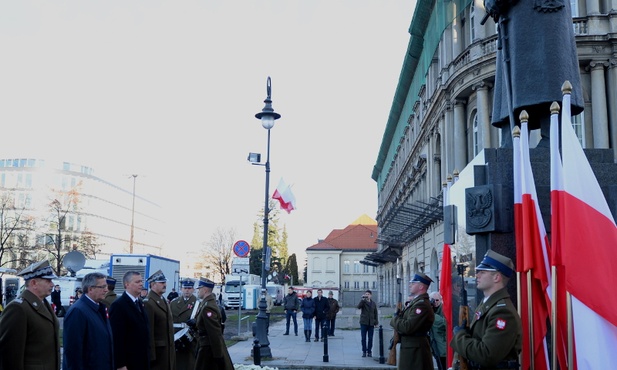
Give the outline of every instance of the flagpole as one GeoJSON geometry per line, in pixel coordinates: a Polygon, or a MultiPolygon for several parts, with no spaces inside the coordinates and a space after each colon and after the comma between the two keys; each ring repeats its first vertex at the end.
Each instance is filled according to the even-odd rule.
{"type": "MultiPolygon", "coordinates": [[[[557,361],[558,329],[558,320],[557,305],[558,293],[557,286],[558,282],[557,275],[557,268],[554,260],[551,267],[551,331],[551,369],[555,370],[558,369],[557,361]]],[[[553,102],[550,107],[551,111],[551,125],[550,127],[551,141],[553,144],[558,137],[558,123],[556,120],[558,116],[560,108],[558,102],[553,102]],[[556,138],[552,135],[557,135],[556,138]]],[[[555,243],[557,234],[552,233],[560,233],[557,228],[551,228],[552,244],[552,248],[559,248],[556,242],[555,243]]],[[[551,224],[553,224],[553,218],[558,216],[555,214],[551,214],[551,224]]],[[[551,166],[551,182],[552,181],[553,171],[551,166]]],[[[551,158],[551,165],[552,167],[553,163],[554,158],[551,158]]],[[[551,149],[551,155],[555,154],[551,149]]],[[[553,184],[551,184],[551,192],[552,190],[553,184]]],[[[554,207],[552,203],[550,207],[554,207]]]]}
{"type": "Polygon", "coordinates": [[[574,341],[573,339],[572,314],[571,295],[567,290],[566,293],[567,316],[568,340],[568,367],[571,369],[575,369],[574,362],[573,363],[574,347],[573,349],[574,341]]]}

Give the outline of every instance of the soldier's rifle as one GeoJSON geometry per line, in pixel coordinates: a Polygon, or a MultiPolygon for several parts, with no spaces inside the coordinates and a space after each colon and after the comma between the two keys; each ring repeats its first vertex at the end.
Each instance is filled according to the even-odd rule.
{"type": "MultiPolygon", "coordinates": [[[[389,349],[389,353],[388,358],[386,362],[388,365],[397,366],[397,353],[396,346],[400,341],[399,334],[395,327],[389,349]]],[[[397,281],[398,285],[398,298],[396,308],[396,315],[402,318],[402,294],[400,285],[400,281],[397,281]]]]}

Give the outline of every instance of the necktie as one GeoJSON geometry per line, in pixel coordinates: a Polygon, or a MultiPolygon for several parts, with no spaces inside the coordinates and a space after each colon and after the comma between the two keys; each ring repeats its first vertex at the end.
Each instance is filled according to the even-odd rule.
{"type": "Polygon", "coordinates": [[[135,299],[135,304],[139,312],[141,312],[142,311],[141,306],[138,298],[136,301],[135,299]]]}

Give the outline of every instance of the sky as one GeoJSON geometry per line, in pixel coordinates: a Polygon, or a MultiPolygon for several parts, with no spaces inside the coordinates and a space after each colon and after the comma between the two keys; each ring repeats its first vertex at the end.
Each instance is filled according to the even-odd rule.
{"type": "Polygon", "coordinates": [[[177,252],[199,250],[216,228],[234,229],[239,239],[252,240],[254,222],[263,223],[258,215],[264,205],[266,168],[247,163],[248,152],[260,152],[265,162],[267,131],[254,116],[264,108],[267,76],[271,76],[273,109],[282,116],[271,130],[270,173],[270,196],[282,177],[291,187],[297,201],[297,210],[280,213],[279,225],[287,227],[289,248],[303,262],[305,249],[327,236],[333,229],[343,229],[364,213],[375,219],[377,210],[377,185],[371,178],[407,48],[415,1],[391,0],[84,1],[1,1],[0,6],[0,121],[2,136],[0,157],[54,158],[93,167],[96,176],[132,191],[132,174],[137,174],[136,193],[164,207],[167,248],[177,252]]]}

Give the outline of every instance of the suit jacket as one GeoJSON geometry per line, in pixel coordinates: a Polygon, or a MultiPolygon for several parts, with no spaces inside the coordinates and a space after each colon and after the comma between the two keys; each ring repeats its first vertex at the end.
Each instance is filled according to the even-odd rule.
{"type": "Polygon", "coordinates": [[[209,294],[200,304],[197,315],[196,326],[199,335],[198,340],[199,347],[195,369],[230,370],[234,369],[233,365],[224,340],[221,325],[221,316],[214,294],[209,294]]]}
{"type": "Polygon", "coordinates": [[[315,315],[316,319],[321,320],[325,319],[329,310],[329,303],[326,297],[322,297],[316,296],[318,297],[313,298],[313,300],[315,304],[315,315]]]}
{"type": "Polygon", "coordinates": [[[485,303],[478,305],[469,331],[461,330],[452,338],[451,345],[458,354],[488,370],[496,368],[498,363],[505,360],[516,360],[521,350],[522,332],[521,321],[505,287],[491,295],[485,303]]]}
{"type": "Polygon", "coordinates": [[[62,366],[63,370],[115,370],[113,362],[113,340],[111,326],[109,321],[107,307],[101,303],[97,305],[84,295],[68,310],[64,319],[63,334],[63,359],[62,366]]]}
{"type": "Polygon", "coordinates": [[[125,366],[130,370],[150,370],[149,338],[149,329],[148,316],[141,300],[137,299],[137,301],[141,307],[141,311],[125,291],[111,306],[109,313],[114,345],[114,363],[117,368],[125,366]]]}
{"type": "Polygon", "coordinates": [[[401,343],[398,369],[415,369],[434,370],[433,361],[428,337],[428,333],[434,323],[435,315],[432,307],[430,303],[428,294],[424,293],[414,298],[404,310],[401,315],[393,317],[390,323],[394,330],[399,333],[401,343]]]}
{"type": "Polygon", "coordinates": [[[175,362],[175,353],[174,336],[173,319],[170,307],[166,299],[151,290],[148,295],[144,300],[144,304],[148,315],[150,332],[149,341],[151,357],[151,362],[150,367],[154,370],[175,370],[176,366],[175,362]]]}
{"type": "Polygon", "coordinates": [[[24,290],[20,297],[12,301],[5,309],[0,319],[0,369],[5,370],[56,370],[60,369],[59,346],[59,323],[47,299],[41,300],[28,290],[24,290]]]}

